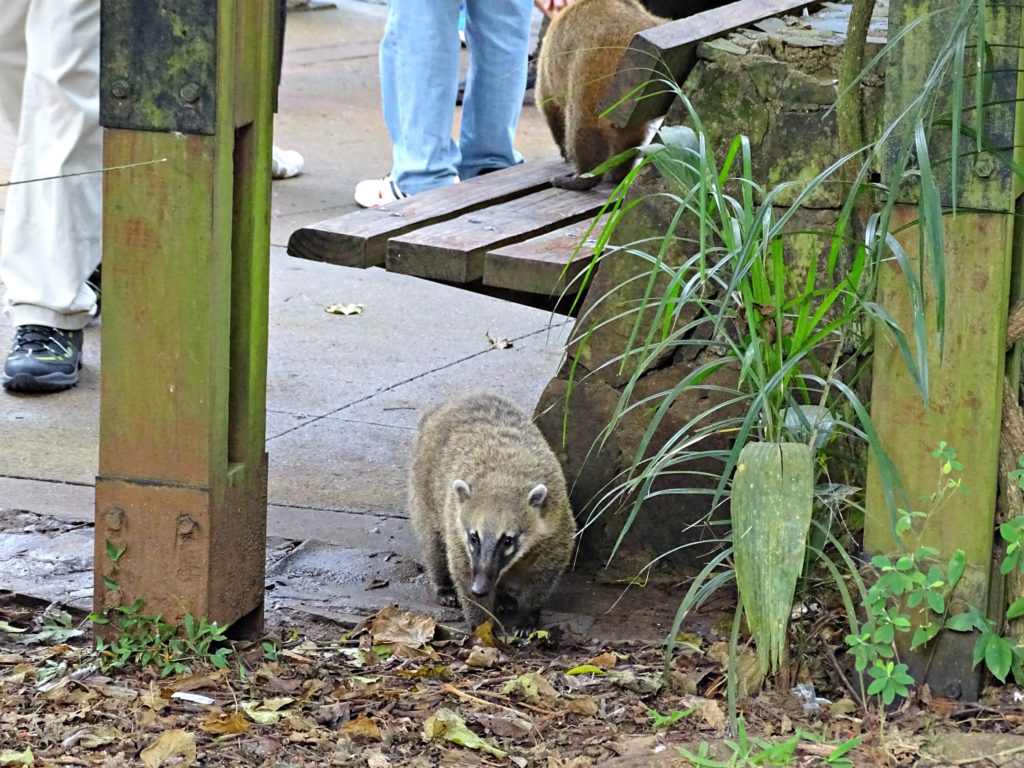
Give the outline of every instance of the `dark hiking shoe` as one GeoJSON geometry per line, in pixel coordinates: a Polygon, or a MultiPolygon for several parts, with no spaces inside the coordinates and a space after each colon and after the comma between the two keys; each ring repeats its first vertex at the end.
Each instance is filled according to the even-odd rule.
{"type": "Polygon", "coordinates": [[[82,362],[83,331],[79,330],[70,331],[39,325],[16,326],[14,341],[3,370],[2,385],[7,390],[22,392],[54,392],[72,387],[77,383],[82,362]]]}

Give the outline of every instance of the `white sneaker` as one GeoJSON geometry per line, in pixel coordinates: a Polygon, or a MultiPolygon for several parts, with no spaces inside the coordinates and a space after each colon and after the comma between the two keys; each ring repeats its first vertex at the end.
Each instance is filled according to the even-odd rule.
{"type": "Polygon", "coordinates": [[[398,201],[407,197],[398,187],[390,173],[383,178],[366,180],[360,182],[356,185],[354,193],[355,203],[364,208],[372,208],[398,201]]]}
{"type": "Polygon", "coordinates": [[[282,179],[294,177],[300,174],[304,164],[304,160],[301,154],[294,150],[284,150],[273,144],[272,153],[272,178],[277,179],[282,179]]]}

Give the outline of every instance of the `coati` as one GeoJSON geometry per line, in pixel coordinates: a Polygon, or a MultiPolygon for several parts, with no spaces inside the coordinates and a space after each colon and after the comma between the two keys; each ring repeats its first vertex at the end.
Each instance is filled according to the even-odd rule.
{"type": "Polygon", "coordinates": [[[540,610],[569,561],[576,528],[560,464],[539,430],[525,413],[504,398],[488,394],[475,394],[453,398],[431,409],[421,418],[409,483],[409,506],[412,523],[423,550],[426,569],[442,605],[459,606],[472,630],[494,615],[503,625],[508,619],[515,634],[527,634],[539,625],[540,610]]]}
{"type": "MultiPolygon", "coordinates": [[[[541,47],[535,92],[537,101],[563,157],[576,166],[576,173],[554,178],[551,182],[557,187],[576,190],[590,189],[600,181],[600,177],[582,178],[580,174],[589,172],[610,158],[632,147],[640,146],[647,138],[648,125],[620,128],[600,116],[603,95],[618,67],[632,38],[636,33],[669,21],[651,14],[636,0],[577,0],[552,18],[541,47]]],[[[607,173],[611,181],[620,182],[630,170],[630,163],[622,163],[607,173]]]]}

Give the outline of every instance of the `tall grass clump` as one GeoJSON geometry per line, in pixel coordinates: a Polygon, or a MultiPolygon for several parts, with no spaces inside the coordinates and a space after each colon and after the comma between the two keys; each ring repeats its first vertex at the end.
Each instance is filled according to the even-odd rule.
{"type": "MultiPolygon", "coordinates": [[[[623,511],[623,522],[610,557],[615,556],[646,501],[676,494],[706,495],[709,525],[723,518],[735,494],[744,450],[754,444],[803,444],[811,477],[786,492],[814,515],[791,532],[784,552],[802,552],[797,565],[822,559],[843,593],[852,631],[858,621],[841,572],[858,568],[841,541],[844,528],[841,512],[857,489],[833,479],[837,456],[869,452],[879,468],[894,529],[897,503],[906,503],[899,478],[872,424],[861,380],[877,337],[896,345],[922,400],[928,402],[928,341],[934,336],[940,350],[945,331],[945,283],[942,188],[951,190],[955,213],[961,148],[967,138],[1020,173],[1008,153],[994,149],[984,138],[985,73],[991,68],[991,48],[985,37],[986,2],[971,0],[936,10],[900,28],[853,82],[840,84],[840,99],[922,24],[940,24],[949,31],[926,72],[923,88],[864,146],[846,153],[810,179],[766,187],[755,178],[749,140],[740,132],[726,142],[711,136],[682,88],[668,78],[660,81],[685,109],[685,125],[664,126],[605,206],[593,261],[578,279],[578,300],[590,289],[573,341],[565,416],[569,420],[572,391],[588,378],[608,369],[624,382],[614,412],[590,451],[599,451],[628,417],[646,424],[629,466],[592,502],[583,530],[609,511],[623,511]],[[660,177],[656,203],[670,211],[665,229],[625,243],[615,234],[638,205],[651,198],[636,194],[642,173],[660,177]],[[831,232],[802,232],[797,214],[810,197],[827,185],[841,185],[846,197],[831,232]],[[873,297],[880,267],[893,261],[903,278],[912,312],[904,328],[873,297]],[[894,208],[914,188],[922,251],[906,254],[892,225],[894,208]],[[620,353],[589,371],[584,363],[590,337],[613,323],[630,328],[620,353]],[[595,294],[593,272],[608,259],[630,259],[640,265],[624,283],[595,294]],[[640,393],[647,374],[682,356],[691,362],[679,379],[661,391],[640,393]],[[827,243],[818,262],[797,267],[789,257],[791,239],[810,234],[827,243]],[[708,408],[688,416],[665,439],[663,426],[676,403],[695,392],[706,396],[708,408]],[[932,157],[937,133],[943,136],[943,157],[932,157]],[[884,184],[874,173],[885,165],[884,184]]],[[[734,504],[731,533],[719,533],[720,549],[705,563],[680,604],[668,641],[668,657],[683,618],[732,578],[742,559],[736,545],[749,534],[755,543],[747,558],[768,546],[760,535],[784,518],[770,503],[737,525],[734,504]]],[[[783,660],[786,625],[796,583],[793,574],[761,567],[756,582],[779,578],[771,608],[783,626],[755,626],[762,620],[746,611],[766,671],[776,671],[783,660]]],[[[751,598],[752,581],[739,580],[741,605],[763,603],[763,592],[751,598]]],[[[692,545],[669,542],[662,558],[692,545]]]]}

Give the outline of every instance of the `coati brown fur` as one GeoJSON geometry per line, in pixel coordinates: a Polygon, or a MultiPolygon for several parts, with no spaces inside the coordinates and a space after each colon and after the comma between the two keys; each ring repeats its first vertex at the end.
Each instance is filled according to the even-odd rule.
{"type": "Polygon", "coordinates": [[[494,616],[503,624],[510,618],[512,630],[522,635],[538,627],[541,607],[569,562],[576,528],[561,467],[540,431],[527,415],[508,400],[486,393],[453,398],[428,411],[420,421],[409,484],[409,506],[412,523],[422,546],[426,569],[442,605],[460,606],[471,629],[494,616]]]}
{"type": "MultiPolygon", "coordinates": [[[[600,181],[600,177],[581,177],[615,155],[642,144],[647,137],[648,125],[620,128],[600,116],[603,95],[618,67],[632,38],[636,33],[668,21],[650,13],[636,0],[577,0],[554,16],[544,38],[539,56],[536,86],[536,99],[563,157],[576,166],[576,173],[551,179],[554,185],[562,188],[579,190],[591,188],[600,181]]],[[[619,183],[632,167],[628,162],[617,166],[606,174],[611,181],[619,183]]]]}

